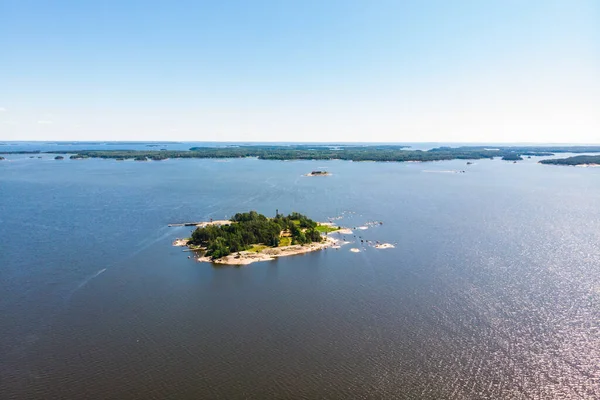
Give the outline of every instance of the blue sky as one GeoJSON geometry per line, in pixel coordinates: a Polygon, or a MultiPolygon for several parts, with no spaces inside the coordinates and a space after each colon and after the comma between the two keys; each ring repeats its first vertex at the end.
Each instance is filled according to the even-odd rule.
{"type": "Polygon", "coordinates": [[[366,141],[567,142],[600,143],[600,0],[543,1],[384,1],[324,0],[284,1],[56,1],[0,0],[0,140],[103,140],[366,141]]]}

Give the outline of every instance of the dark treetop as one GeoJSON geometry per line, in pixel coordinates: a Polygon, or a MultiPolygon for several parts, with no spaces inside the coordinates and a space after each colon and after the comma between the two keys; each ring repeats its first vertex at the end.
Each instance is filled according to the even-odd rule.
{"type": "Polygon", "coordinates": [[[304,244],[322,241],[322,236],[316,229],[317,223],[303,215],[295,212],[287,216],[278,214],[272,219],[253,211],[246,213],[238,213],[231,219],[232,223],[228,225],[209,225],[205,227],[199,227],[194,231],[188,244],[205,248],[207,256],[216,259],[226,256],[232,253],[249,249],[253,244],[261,244],[273,247],[279,246],[283,231],[285,237],[291,237],[291,244],[304,244]]]}

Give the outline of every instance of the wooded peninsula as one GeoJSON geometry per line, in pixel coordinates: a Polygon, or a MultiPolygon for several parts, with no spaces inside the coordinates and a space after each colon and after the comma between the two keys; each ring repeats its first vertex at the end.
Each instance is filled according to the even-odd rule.
{"type": "MultiPolygon", "coordinates": [[[[88,150],[77,151],[74,155],[74,159],[99,158],[122,160],[131,159],[142,161],[149,159],[158,161],[173,158],[240,158],[253,157],[264,160],[334,160],[408,162],[436,161],[460,159],[468,160],[502,158],[506,160],[519,160],[524,156],[551,156],[557,153],[600,153],[600,146],[477,146],[439,147],[428,150],[413,150],[401,145],[304,145],[234,145],[219,147],[193,147],[188,150],[88,150]]],[[[53,151],[44,153],[61,154],[74,154],[68,151],[53,151]]],[[[19,153],[38,154],[42,152],[9,152],[5,154],[15,154],[19,153]]],[[[558,164],[553,160],[543,160],[544,164],[558,164]]]]}
{"type": "Polygon", "coordinates": [[[559,159],[553,159],[543,160],[539,162],[543,164],[561,165],[578,166],[582,166],[586,165],[595,166],[600,165],[600,155],[581,155],[559,159]]]}

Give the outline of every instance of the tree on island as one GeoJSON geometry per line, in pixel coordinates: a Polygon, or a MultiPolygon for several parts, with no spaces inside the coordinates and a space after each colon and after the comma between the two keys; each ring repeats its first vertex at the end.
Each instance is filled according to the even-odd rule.
{"type": "Polygon", "coordinates": [[[207,256],[217,259],[233,253],[249,249],[253,245],[260,244],[271,247],[279,246],[282,236],[291,237],[291,244],[305,244],[322,241],[322,236],[316,229],[317,223],[305,216],[295,212],[287,216],[277,213],[276,218],[269,218],[254,211],[244,213],[237,213],[231,219],[232,223],[228,225],[209,225],[205,227],[198,227],[192,234],[189,244],[204,248],[207,256]]]}
{"type": "Polygon", "coordinates": [[[221,258],[231,253],[230,249],[226,240],[224,237],[218,237],[213,241],[211,242],[207,250],[207,254],[211,255],[213,259],[221,258]]]}

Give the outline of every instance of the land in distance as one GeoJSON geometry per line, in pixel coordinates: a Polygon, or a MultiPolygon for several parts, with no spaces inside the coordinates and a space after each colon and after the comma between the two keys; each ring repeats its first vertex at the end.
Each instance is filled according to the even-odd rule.
{"type": "MultiPolygon", "coordinates": [[[[461,159],[469,160],[502,157],[506,160],[518,160],[525,156],[551,156],[557,153],[600,153],[600,146],[500,146],[496,147],[480,146],[440,147],[427,150],[412,150],[400,145],[246,145],[244,146],[212,147],[193,147],[187,150],[81,150],[74,153],[79,158],[136,159],[164,160],[170,158],[238,158],[253,157],[265,160],[331,160],[335,159],[353,161],[383,161],[400,162],[411,161],[416,162],[461,159]]],[[[3,154],[39,154],[40,151],[21,152],[6,152],[3,154]]],[[[46,153],[71,154],[75,152],[64,151],[52,151],[46,153]]],[[[557,163],[548,161],[544,159],[544,164],[557,163]]]]}

